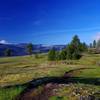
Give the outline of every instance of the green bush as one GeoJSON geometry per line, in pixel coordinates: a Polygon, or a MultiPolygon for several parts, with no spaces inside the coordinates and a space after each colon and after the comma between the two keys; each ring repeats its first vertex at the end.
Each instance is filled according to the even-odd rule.
{"type": "Polygon", "coordinates": [[[56,60],[56,53],[55,49],[51,49],[48,54],[48,60],[52,61],[56,60]]]}
{"type": "Polygon", "coordinates": [[[67,55],[66,57],[67,53],[67,51],[65,49],[61,51],[59,55],[60,60],[66,60],[67,55]]]}

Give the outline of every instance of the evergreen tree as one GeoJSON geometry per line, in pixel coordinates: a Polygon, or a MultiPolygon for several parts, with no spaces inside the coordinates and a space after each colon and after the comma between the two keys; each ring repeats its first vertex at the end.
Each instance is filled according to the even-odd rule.
{"type": "Polygon", "coordinates": [[[66,54],[66,59],[72,59],[72,54],[74,51],[74,47],[70,44],[68,44],[66,49],[67,55],[66,54]]]}
{"type": "Polygon", "coordinates": [[[67,52],[66,59],[72,59],[72,54],[69,48],[67,48],[67,52]]]}
{"type": "Polygon", "coordinates": [[[10,50],[12,49],[7,48],[4,52],[5,56],[11,56],[12,51],[10,50]]]}
{"type": "Polygon", "coordinates": [[[82,43],[81,44],[81,51],[83,52],[88,50],[88,47],[86,43],[84,42],[82,43]]]}
{"type": "Polygon", "coordinates": [[[56,53],[55,49],[51,49],[48,54],[48,60],[52,61],[56,60],[56,53]]]}
{"type": "Polygon", "coordinates": [[[72,44],[69,44],[68,48],[67,46],[67,59],[79,59],[80,54],[82,51],[82,45],[80,41],[80,40],[77,35],[75,35],[72,40],[71,43],[72,44]]]}
{"type": "Polygon", "coordinates": [[[75,60],[80,59],[81,55],[80,56],[79,52],[75,51],[72,55],[72,59],[75,60]]]}
{"type": "Polygon", "coordinates": [[[96,40],[94,40],[93,43],[93,48],[96,48],[96,40]]]}
{"type": "Polygon", "coordinates": [[[61,60],[72,59],[80,59],[80,58],[82,54],[81,53],[87,50],[87,45],[85,43],[81,43],[80,40],[77,35],[75,35],[72,40],[70,44],[67,45],[66,49],[64,49],[59,53],[58,53],[53,49],[49,51],[48,55],[48,59],[51,60],[59,60],[57,59],[61,60]]]}
{"type": "Polygon", "coordinates": [[[71,44],[75,44],[76,46],[80,45],[80,40],[77,35],[75,35],[72,40],[71,43],[71,44]]]}
{"type": "Polygon", "coordinates": [[[79,37],[76,35],[75,35],[72,40],[70,46],[71,44],[72,48],[78,52],[82,52],[83,50],[82,46],[83,46],[81,42],[80,41],[79,37]]]}
{"type": "Polygon", "coordinates": [[[32,55],[33,51],[33,47],[32,43],[29,43],[27,46],[27,53],[30,55],[32,55]]]}
{"type": "Polygon", "coordinates": [[[62,60],[66,60],[67,54],[67,53],[66,49],[65,49],[61,51],[59,56],[61,57],[58,57],[62,60]]]}
{"type": "Polygon", "coordinates": [[[58,51],[56,51],[56,60],[61,60],[60,57],[60,52],[58,51]]]}

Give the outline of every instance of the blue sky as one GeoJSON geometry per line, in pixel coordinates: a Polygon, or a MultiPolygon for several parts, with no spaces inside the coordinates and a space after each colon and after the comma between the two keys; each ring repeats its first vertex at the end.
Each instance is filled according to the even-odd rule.
{"type": "Polygon", "coordinates": [[[93,39],[97,39],[100,38],[100,0],[0,0],[0,38],[1,42],[5,42],[7,41],[11,43],[22,43],[31,42],[34,44],[66,44],[71,41],[71,39],[76,33],[80,38],[81,40],[86,42],[89,43],[93,41],[93,39]]]}

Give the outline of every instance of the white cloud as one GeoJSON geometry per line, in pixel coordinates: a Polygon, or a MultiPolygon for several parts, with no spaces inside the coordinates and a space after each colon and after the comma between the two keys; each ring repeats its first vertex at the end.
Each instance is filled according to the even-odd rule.
{"type": "Polygon", "coordinates": [[[100,32],[96,33],[96,35],[94,37],[94,38],[97,42],[100,38],[100,32]]]}
{"type": "Polygon", "coordinates": [[[0,43],[3,44],[10,44],[5,40],[0,40],[0,43]]]}

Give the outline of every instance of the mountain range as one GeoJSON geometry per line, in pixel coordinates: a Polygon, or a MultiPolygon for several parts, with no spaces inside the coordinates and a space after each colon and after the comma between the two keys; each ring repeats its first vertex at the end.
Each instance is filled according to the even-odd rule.
{"type": "MultiPolygon", "coordinates": [[[[21,43],[19,44],[0,44],[0,57],[3,57],[4,56],[4,52],[8,47],[12,52],[12,56],[20,56],[27,55],[27,49],[26,51],[27,43],[21,43]]],[[[58,51],[63,49],[67,46],[65,45],[48,45],[38,44],[34,44],[33,47],[33,53],[47,53],[49,50],[53,48],[58,51]]]]}

